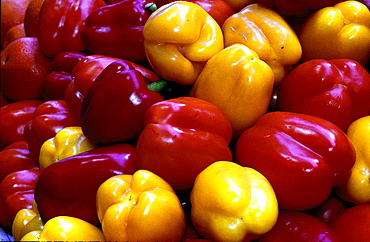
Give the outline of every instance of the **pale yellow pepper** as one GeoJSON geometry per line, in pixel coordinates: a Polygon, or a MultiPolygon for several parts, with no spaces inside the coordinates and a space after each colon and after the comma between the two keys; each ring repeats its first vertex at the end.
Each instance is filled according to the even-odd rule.
{"type": "Polygon", "coordinates": [[[237,43],[245,45],[257,53],[261,60],[265,61],[270,66],[274,73],[275,77],[275,85],[280,84],[286,74],[289,67],[295,64],[300,60],[302,53],[301,45],[297,36],[292,28],[281,15],[272,9],[258,3],[254,3],[247,6],[238,12],[226,19],[222,27],[226,47],[237,43]]]}
{"type": "Polygon", "coordinates": [[[215,20],[201,7],[197,4],[184,1],[176,1],[168,4],[164,5],[151,14],[143,29],[144,44],[147,57],[154,71],[162,78],[182,84],[187,85],[193,84],[207,60],[224,48],[224,42],[221,28],[215,20]]]}
{"type": "Polygon", "coordinates": [[[194,186],[191,192],[191,217],[193,224],[199,233],[208,239],[216,241],[228,242],[249,241],[257,238],[270,230],[276,224],[278,213],[278,203],[273,188],[267,179],[260,172],[248,167],[243,167],[231,161],[217,161],[206,168],[196,178],[194,186]]]}
{"type": "Polygon", "coordinates": [[[338,195],[342,198],[352,203],[361,204],[370,203],[370,116],[366,116],[361,118],[354,121],[349,127],[347,131],[347,135],[350,140],[354,146],[356,153],[356,160],[354,165],[351,171],[349,180],[345,184],[335,188],[338,195]]]}
{"type": "Polygon", "coordinates": [[[221,51],[209,60],[197,79],[190,93],[193,96],[211,102],[220,108],[227,116],[232,126],[234,139],[236,138],[246,129],[251,126],[267,111],[273,91],[274,79],[274,74],[270,67],[263,61],[259,57],[256,52],[241,44],[234,44],[221,51]]]}
{"type": "Polygon", "coordinates": [[[57,216],[47,221],[44,226],[43,230],[38,230],[32,231],[26,234],[20,241],[106,241],[105,237],[101,230],[93,225],[85,221],[78,218],[67,216],[57,216]]]}
{"type": "Polygon", "coordinates": [[[54,137],[49,139],[42,144],[40,151],[39,163],[41,171],[53,163],[54,163],[74,155],[96,148],[96,145],[89,141],[83,133],[81,127],[75,126],[64,128],[57,133],[54,137]]]}
{"type": "Polygon", "coordinates": [[[12,234],[15,242],[16,241],[20,241],[23,236],[30,232],[38,230],[42,230],[44,226],[44,224],[37,209],[37,205],[34,201],[32,209],[21,209],[16,215],[13,222],[12,229],[12,234]]]}
{"type": "Polygon", "coordinates": [[[302,61],[314,59],[352,59],[364,65],[369,62],[370,58],[370,11],[364,4],[358,1],[344,1],[331,7],[326,7],[321,9],[309,16],[302,28],[299,37],[303,50],[302,61]]]}

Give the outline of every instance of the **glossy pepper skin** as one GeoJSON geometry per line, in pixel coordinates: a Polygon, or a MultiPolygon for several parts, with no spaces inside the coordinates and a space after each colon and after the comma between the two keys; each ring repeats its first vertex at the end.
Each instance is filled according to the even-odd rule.
{"type": "Polygon", "coordinates": [[[332,123],[318,117],[302,114],[276,111],[265,114],[251,127],[243,132],[236,144],[236,162],[241,165],[253,168],[260,172],[269,180],[275,191],[281,209],[304,210],[310,209],[324,202],[329,195],[333,187],[344,184],[349,177],[350,170],[354,164],[356,155],[353,145],[344,132],[332,123]]]}
{"type": "Polygon", "coordinates": [[[344,184],[336,188],[336,193],[342,198],[352,203],[361,204],[370,203],[370,148],[370,115],[358,119],[353,122],[349,127],[347,131],[347,136],[351,141],[356,151],[356,162],[352,168],[351,173],[349,180],[344,184]]]}
{"type": "Polygon", "coordinates": [[[98,226],[100,225],[97,215],[96,204],[96,193],[100,184],[113,175],[126,174],[133,174],[136,170],[134,162],[134,156],[135,148],[127,144],[116,144],[97,148],[72,156],[48,166],[42,171],[35,189],[35,198],[41,218],[45,222],[54,217],[62,215],[76,217],[98,226]]]}
{"type": "Polygon", "coordinates": [[[54,137],[59,131],[65,127],[74,126],[78,126],[79,122],[73,117],[68,108],[64,100],[51,100],[45,102],[38,106],[34,112],[31,120],[25,125],[24,132],[24,137],[28,144],[30,152],[34,160],[39,160],[40,150],[43,143],[50,138],[54,137]]]}
{"type": "Polygon", "coordinates": [[[43,229],[30,232],[23,237],[22,237],[21,241],[106,241],[105,237],[102,231],[97,227],[81,219],[70,216],[58,216],[53,218],[46,222],[43,229]]]}
{"type": "Polygon", "coordinates": [[[142,31],[145,23],[149,17],[150,13],[145,7],[146,4],[154,1],[142,0],[125,0],[99,8],[90,14],[86,20],[85,25],[81,34],[81,38],[86,47],[91,53],[100,54],[116,57],[142,64],[146,64],[147,61],[144,49],[142,31]]]}
{"type": "Polygon", "coordinates": [[[205,64],[212,56],[222,50],[224,47],[223,35],[220,27],[214,19],[200,6],[194,3],[183,1],[176,1],[171,3],[164,5],[151,14],[145,24],[142,32],[144,39],[144,46],[148,60],[154,71],[162,78],[182,84],[187,85],[193,84],[205,64]]]}
{"type": "Polygon", "coordinates": [[[363,66],[354,60],[346,59],[334,59],[330,60],[314,59],[303,63],[294,68],[286,77],[279,88],[278,97],[278,105],[280,110],[307,114],[320,117],[330,121],[338,126],[345,132],[350,124],[357,119],[370,114],[370,75],[363,66]]]}
{"type": "Polygon", "coordinates": [[[59,53],[65,51],[82,51],[86,49],[81,40],[81,32],[84,27],[85,21],[89,14],[96,9],[106,5],[106,3],[102,0],[61,0],[63,1],[55,0],[45,0],[40,9],[38,24],[38,32],[37,37],[39,41],[41,51],[48,57],[54,57],[59,53]]]}
{"type": "Polygon", "coordinates": [[[132,139],[137,138],[144,126],[144,118],[146,110],[155,103],[163,100],[162,96],[156,92],[149,90],[147,86],[143,75],[132,66],[130,62],[120,60],[110,64],[104,69],[90,86],[83,100],[81,112],[83,117],[82,120],[82,128],[83,132],[90,141],[98,145],[105,145],[128,141],[132,139]]]}
{"type": "Polygon", "coordinates": [[[97,194],[97,199],[98,215],[102,225],[102,229],[108,241],[180,241],[185,230],[186,224],[185,214],[182,207],[179,199],[169,184],[159,176],[147,170],[139,170],[131,175],[118,175],[110,178],[100,185],[97,194]]]}
{"type": "Polygon", "coordinates": [[[245,45],[257,53],[261,60],[265,61],[270,66],[274,73],[275,77],[275,85],[280,84],[287,72],[289,66],[296,64],[300,60],[302,52],[301,45],[296,34],[292,28],[280,14],[273,10],[261,4],[255,3],[247,6],[227,19],[222,26],[225,42],[225,46],[229,46],[237,43],[245,45]]]}
{"type": "Polygon", "coordinates": [[[139,137],[136,147],[136,158],[135,162],[138,169],[143,169],[150,170],[164,179],[176,190],[187,190],[191,188],[197,175],[210,164],[218,160],[232,160],[232,155],[228,145],[231,141],[232,133],[231,125],[225,114],[216,106],[209,102],[193,97],[180,97],[159,102],[150,107],[146,113],[145,118],[145,127],[139,137]]]}
{"type": "Polygon", "coordinates": [[[278,219],[275,226],[267,233],[261,237],[258,241],[261,242],[274,242],[297,241],[303,242],[320,241],[341,242],[342,240],[329,226],[320,220],[306,213],[297,211],[284,211],[279,211],[278,219]]]}
{"type": "Polygon", "coordinates": [[[33,205],[31,209],[23,209],[19,210],[14,219],[12,227],[12,234],[14,238],[14,241],[20,241],[23,237],[25,235],[29,233],[30,232],[37,230],[42,230],[44,226],[44,224],[41,219],[40,215],[38,212],[36,203],[33,203],[33,205]]]}
{"type": "Polygon", "coordinates": [[[369,62],[370,58],[370,11],[365,5],[358,1],[344,1],[333,6],[320,9],[309,17],[304,24],[299,34],[299,39],[301,43],[303,51],[302,57],[302,61],[314,59],[336,59],[345,58],[354,60],[364,65],[369,62]]]}
{"type": "Polygon", "coordinates": [[[24,130],[26,125],[32,118],[33,114],[37,107],[43,103],[43,101],[35,99],[33,100],[26,100],[13,102],[6,105],[0,108],[1,119],[0,120],[0,143],[5,145],[9,145],[14,142],[21,141],[25,140],[24,135],[24,130]]]}
{"type": "Polygon", "coordinates": [[[218,161],[210,165],[199,174],[196,179],[191,192],[191,218],[195,227],[200,234],[213,241],[249,241],[257,238],[268,231],[275,225],[278,214],[278,203],[273,189],[268,180],[260,172],[248,167],[243,167],[231,161],[218,161]]]}
{"type": "Polygon", "coordinates": [[[41,171],[34,169],[29,169],[27,170],[22,170],[11,173],[5,177],[2,181],[0,185],[0,215],[0,226],[5,229],[10,230],[14,219],[18,211],[24,208],[32,208],[32,204],[34,200],[34,190],[41,171]]]}
{"type": "Polygon", "coordinates": [[[43,170],[48,166],[54,163],[69,157],[98,147],[91,142],[90,142],[83,133],[81,127],[75,126],[70,127],[66,127],[60,130],[54,137],[49,139],[42,144],[40,151],[40,156],[39,161],[40,165],[40,169],[43,170]]]}
{"type": "Polygon", "coordinates": [[[274,75],[270,67],[264,61],[260,60],[256,52],[245,46],[240,44],[234,44],[224,49],[212,57],[207,63],[195,82],[190,94],[195,97],[208,101],[216,105],[226,114],[232,126],[234,137],[238,137],[244,130],[252,125],[261,116],[266,113],[271,99],[274,82],[274,75]]]}

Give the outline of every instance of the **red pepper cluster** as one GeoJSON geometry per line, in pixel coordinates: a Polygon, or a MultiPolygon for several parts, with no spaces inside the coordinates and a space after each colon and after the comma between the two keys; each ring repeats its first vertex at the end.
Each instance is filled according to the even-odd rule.
{"type": "MultiPolygon", "coordinates": [[[[231,161],[258,170],[269,180],[275,191],[281,210],[275,227],[257,241],[349,241],[370,241],[370,225],[361,221],[370,222],[370,204],[353,204],[338,197],[331,189],[346,182],[356,158],[355,150],[345,133],[352,121],[370,114],[370,65],[364,66],[351,59],[313,60],[300,63],[291,68],[281,84],[275,87],[269,110],[237,139],[233,138],[231,125],[225,114],[212,103],[189,96],[191,87],[163,80],[152,70],[146,57],[142,34],[142,30],[151,13],[145,7],[149,0],[66,0],[62,1],[44,0],[23,1],[24,33],[12,41],[8,32],[16,23],[2,23],[1,47],[0,188],[0,227],[9,234],[15,214],[22,208],[30,208],[35,200],[43,221],[61,215],[75,216],[100,227],[95,202],[97,189],[107,178],[120,174],[132,174],[139,169],[149,170],[165,179],[178,194],[185,208],[189,207],[189,192],[197,175],[211,163],[222,160],[231,161]],[[53,137],[62,129],[71,126],[80,126],[88,139],[99,147],[59,161],[40,171],[39,164],[40,148],[45,141],[53,137]]],[[[297,23],[318,9],[336,4],[338,0],[325,1],[262,0],[256,1],[275,9],[293,23],[297,23]]],[[[202,6],[220,25],[237,9],[223,0],[186,0],[202,6]]],[[[207,241],[190,224],[185,232],[183,241],[207,241]]],[[[156,0],[157,7],[167,4],[172,0],[156,0]]]]}

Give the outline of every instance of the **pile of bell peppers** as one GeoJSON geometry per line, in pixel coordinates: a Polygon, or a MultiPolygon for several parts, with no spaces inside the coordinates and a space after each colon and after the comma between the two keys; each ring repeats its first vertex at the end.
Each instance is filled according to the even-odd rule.
{"type": "Polygon", "coordinates": [[[232,241],[268,242],[273,241],[307,241],[369,242],[370,235],[370,1],[318,0],[181,0],[30,0],[21,21],[25,28],[22,34],[14,38],[9,30],[6,46],[1,42],[0,151],[0,240],[31,241],[167,241],[181,242],[232,241]]]}

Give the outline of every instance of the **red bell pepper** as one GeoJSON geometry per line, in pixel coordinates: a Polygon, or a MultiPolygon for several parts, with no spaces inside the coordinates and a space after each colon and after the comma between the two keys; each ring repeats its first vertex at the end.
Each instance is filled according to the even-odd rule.
{"type": "Polygon", "coordinates": [[[67,73],[72,73],[72,72],[75,67],[79,62],[81,60],[87,56],[86,54],[80,52],[72,51],[64,51],[66,52],[61,52],[54,57],[53,60],[53,70],[55,71],[59,71],[67,73]]]}
{"type": "Polygon", "coordinates": [[[370,75],[362,65],[352,60],[346,59],[338,59],[326,60],[317,59],[305,62],[294,68],[285,78],[279,88],[278,97],[279,110],[301,113],[317,116],[328,120],[340,127],[345,132],[349,125],[358,118],[365,116],[370,115],[370,75]]]}
{"type": "Polygon", "coordinates": [[[45,0],[40,9],[38,24],[38,36],[41,51],[47,56],[52,57],[56,56],[59,53],[65,51],[82,51],[86,49],[81,40],[81,32],[84,27],[85,20],[92,11],[107,4],[102,0],[80,0],[45,0]]]}
{"type": "Polygon", "coordinates": [[[269,181],[274,189],[280,207],[285,209],[300,210],[305,210],[313,208],[325,201],[331,192],[332,187],[345,183],[349,177],[350,171],[355,162],[356,154],[353,146],[344,132],[332,123],[318,117],[302,114],[276,111],[265,114],[250,128],[244,131],[238,140],[236,146],[236,162],[241,165],[253,168],[263,174],[269,181]]]}
{"type": "Polygon", "coordinates": [[[33,169],[39,169],[38,165],[38,161],[36,161],[31,157],[27,142],[25,141],[18,141],[9,145],[3,149],[0,153],[0,182],[9,174],[20,170],[33,169]]]}
{"type": "Polygon", "coordinates": [[[177,191],[186,190],[191,188],[197,175],[209,165],[216,161],[223,160],[227,161],[232,159],[232,155],[228,146],[232,136],[232,130],[230,122],[224,113],[215,105],[211,103],[197,98],[189,97],[181,97],[159,102],[150,107],[146,112],[145,121],[145,127],[140,135],[136,146],[137,150],[136,155],[136,166],[140,169],[144,169],[149,170],[163,178],[177,191]]]}
{"type": "Polygon", "coordinates": [[[54,217],[61,215],[77,217],[95,225],[100,226],[97,214],[96,205],[96,193],[100,185],[111,176],[123,174],[133,174],[136,170],[134,162],[134,156],[135,148],[127,144],[118,144],[114,145],[101,147],[66,158],[50,165],[42,171],[35,189],[35,198],[41,218],[45,222],[54,217]]]}
{"type": "Polygon", "coordinates": [[[355,205],[346,209],[337,215],[333,220],[329,226],[345,241],[361,241],[365,242],[370,240],[370,204],[362,204],[358,205],[355,205]]]}
{"type": "Polygon", "coordinates": [[[19,141],[25,140],[24,135],[24,129],[26,125],[32,118],[34,112],[37,107],[43,103],[43,100],[26,100],[13,102],[6,105],[0,108],[0,117],[1,115],[0,124],[0,143],[8,145],[14,142],[19,141]]]}
{"type": "Polygon", "coordinates": [[[68,109],[64,100],[51,100],[43,103],[37,107],[33,114],[32,119],[25,125],[24,132],[24,137],[28,144],[29,148],[32,158],[38,161],[39,159],[40,149],[43,143],[47,140],[53,137],[62,129],[66,127],[73,126],[78,126],[80,123],[76,121],[68,109]]]}
{"type": "Polygon", "coordinates": [[[258,242],[284,242],[288,241],[295,242],[306,242],[319,241],[342,242],[341,238],[326,224],[317,218],[305,213],[296,211],[280,211],[278,217],[277,221],[274,227],[268,232],[258,239],[258,242]]]}
{"type": "Polygon", "coordinates": [[[334,195],[331,195],[322,203],[318,206],[308,211],[307,212],[311,215],[319,219],[325,223],[329,225],[336,216],[340,213],[346,209],[346,204],[343,200],[338,197],[334,195]]]}
{"type": "Polygon", "coordinates": [[[156,92],[149,90],[142,74],[134,68],[132,64],[128,61],[120,60],[110,64],[104,69],[90,86],[83,100],[81,111],[82,115],[82,128],[83,132],[90,141],[98,145],[104,145],[118,143],[128,141],[136,138],[144,127],[144,116],[147,109],[153,104],[164,99],[156,92]]]}
{"type": "Polygon", "coordinates": [[[126,0],[99,8],[90,14],[86,20],[85,26],[81,34],[81,38],[86,47],[91,53],[100,54],[121,58],[141,64],[147,64],[147,61],[144,49],[142,31],[144,25],[150,14],[150,13],[145,7],[146,4],[152,2],[151,0],[126,0]]]}
{"type": "Polygon", "coordinates": [[[29,170],[24,170],[18,171],[11,173],[3,179],[0,185],[0,226],[7,229],[11,229],[13,219],[14,219],[18,211],[24,208],[31,209],[34,198],[34,190],[39,176],[41,172],[40,170],[31,169],[29,170]]]}

